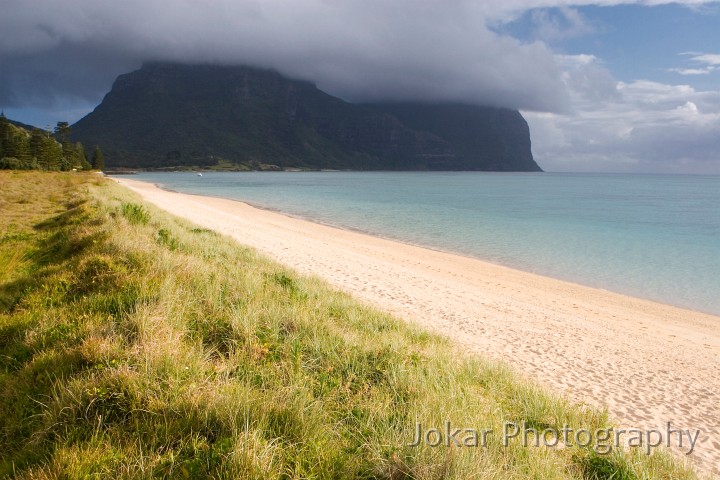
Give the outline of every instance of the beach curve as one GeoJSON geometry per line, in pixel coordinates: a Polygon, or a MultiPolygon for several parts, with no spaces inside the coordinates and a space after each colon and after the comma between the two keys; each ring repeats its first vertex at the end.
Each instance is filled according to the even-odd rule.
{"type": "Polygon", "coordinates": [[[305,274],[317,275],[350,294],[453,339],[461,349],[505,362],[526,375],[575,400],[608,408],[612,416],[624,427],[642,429],[665,429],[668,422],[675,428],[702,431],[691,457],[702,470],[720,473],[720,323],[720,317],[695,312],[523,272],[468,257],[433,250],[324,225],[249,206],[239,201],[170,192],[144,182],[124,178],[115,180],[143,196],[148,201],[173,214],[232,237],[305,274]]]}

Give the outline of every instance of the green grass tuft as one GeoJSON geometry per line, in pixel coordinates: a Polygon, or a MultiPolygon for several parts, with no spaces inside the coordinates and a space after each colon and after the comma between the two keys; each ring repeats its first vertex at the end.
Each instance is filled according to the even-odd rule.
{"type": "Polygon", "coordinates": [[[158,230],[157,236],[157,240],[159,244],[165,246],[171,250],[176,250],[179,246],[179,241],[171,234],[169,230],[165,228],[162,228],[158,230]]]}
{"type": "Polygon", "coordinates": [[[589,449],[585,455],[577,455],[573,460],[582,468],[583,477],[589,480],[636,480],[639,478],[628,463],[628,459],[622,456],[614,455],[601,455],[589,449]]]}
{"type": "Polygon", "coordinates": [[[150,215],[144,206],[133,203],[123,203],[122,206],[122,213],[125,218],[132,224],[137,224],[146,225],[150,220],[150,215]]]}

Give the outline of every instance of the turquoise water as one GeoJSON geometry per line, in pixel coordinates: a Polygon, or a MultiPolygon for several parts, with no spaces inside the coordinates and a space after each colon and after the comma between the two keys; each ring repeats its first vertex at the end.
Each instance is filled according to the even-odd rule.
{"type": "Polygon", "coordinates": [[[143,173],[135,177],[178,191],[231,198],[326,223],[479,258],[531,272],[720,315],[720,176],[619,175],[603,174],[543,174],[382,172],[252,172],[248,173],[204,173],[202,177],[192,173],[143,173]]]}

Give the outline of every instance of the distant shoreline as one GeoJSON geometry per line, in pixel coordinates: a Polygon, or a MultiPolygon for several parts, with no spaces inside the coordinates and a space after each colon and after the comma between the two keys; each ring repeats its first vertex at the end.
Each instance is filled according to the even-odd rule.
{"type": "MultiPolygon", "coordinates": [[[[664,296],[662,291],[658,292],[648,289],[637,288],[637,284],[625,284],[621,281],[594,281],[583,272],[565,268],[548,268],[547,264],[507,260],[505,256],[501,258],[468,248],[441,241],[434,242],[421,238],[410,238],[401,231],[379,228],[366,228],[356,222],[345,222],[342,217],[323,219],[314,214],[313,209],[297,213],[287,208],[277,207],[269,202],[261,203],[227,194],[213,192],[204,193],[198,183],[199,193],[188,193],[199,196],[211,196],[241,202],[257,208],[279,213],[288,216],[341,229],[369,235],[449,254],[454,254],[556,279],[663,304],[668,306],[681,308],[711,315],[720,315],[720,306],[707,302],[687,300],[681,294],[664,296]]],[[[483,175],[534,176],[536,172],[475,172],[483,175]]],[[[594,174],[580,173],[581,176],[596,175],[601,177],[618,175],[625,178],[625,173],[612,174],[600,173],[594,174]]],[[[381,174],[391,174],[395,172],[351,172],[343,171],[340,173],[381,174]]],[[[159,183],[154,184],[159,187],[177,193],[187,193],[181,190],[174,190],[159,183]]],[[[573,176],[573,173],[553,173],[549,176],[573,176]]],[[[432,174],[437,172],[397,172],[400,176],[404,173],[432,174]]],[[[616,278],[622,279],[622,272],[614,271],[616,278]]],[[[139,179],[139,181],[151,181],[155,183],[155,179],[139,179]]],[[[217,178],[222,177],[221,172],[217,172],[217,178]]],[[[168,176],[167,183],[174,184],[168,176]]],[[[462,172],[442,172],[448,174],[462,172]]],[[[702,291],[707,292],[706,284],[702,291]]],[[[161,174],[168,172],[154,172],[161,174]]],[[[249,174],[259,172],[245,172],[249,174]]],[[[178,172],[187,174],[190,172],[178,172]]]]}
{"type": "Polygon", "coordinates": [[[453,339],[461,348],[501,360],[561,392],[567,392],[575,400],[606,406],[622,425],[634,428],[659,428],[671,421],[680,428],[698,429],[702,431],[694,456],[707,468],[720,464],[720,429],[712,420],[720,416],[720,409],[711,392],[720,391],[720,380],[716,373],[720,368],[720,317],[673,307],[515,270],[468,257],[441,252],[316,223],[257,208],[235,200],[170,192],[145,182],[122,178],[115,180],[139,193],[147,200],[175,214],[234,238],[305,274],[316,275],[366,301],[453,339]]]}

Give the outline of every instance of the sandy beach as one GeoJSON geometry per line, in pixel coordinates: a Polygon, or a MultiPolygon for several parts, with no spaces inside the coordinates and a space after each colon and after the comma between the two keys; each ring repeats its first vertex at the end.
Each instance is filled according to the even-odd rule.
{"type": "Polygon", "coordinates": [[[336,287],[370,303],[452,339],[463,350],[506,362],[513,368],[573,400],[605,407],[622,427],[665,431],[669,421],[673,428],[701,432],[691,457],[701,469],[720,475],[720,317],[695,312],[527,273],[466,257],[445,253],[319,224],[256,208],[237,201],[169,192],[148,183],[122,178],[116,180],[157,206],[200,225],[231,236],[302,273],[321,277],[336,287]]]}

